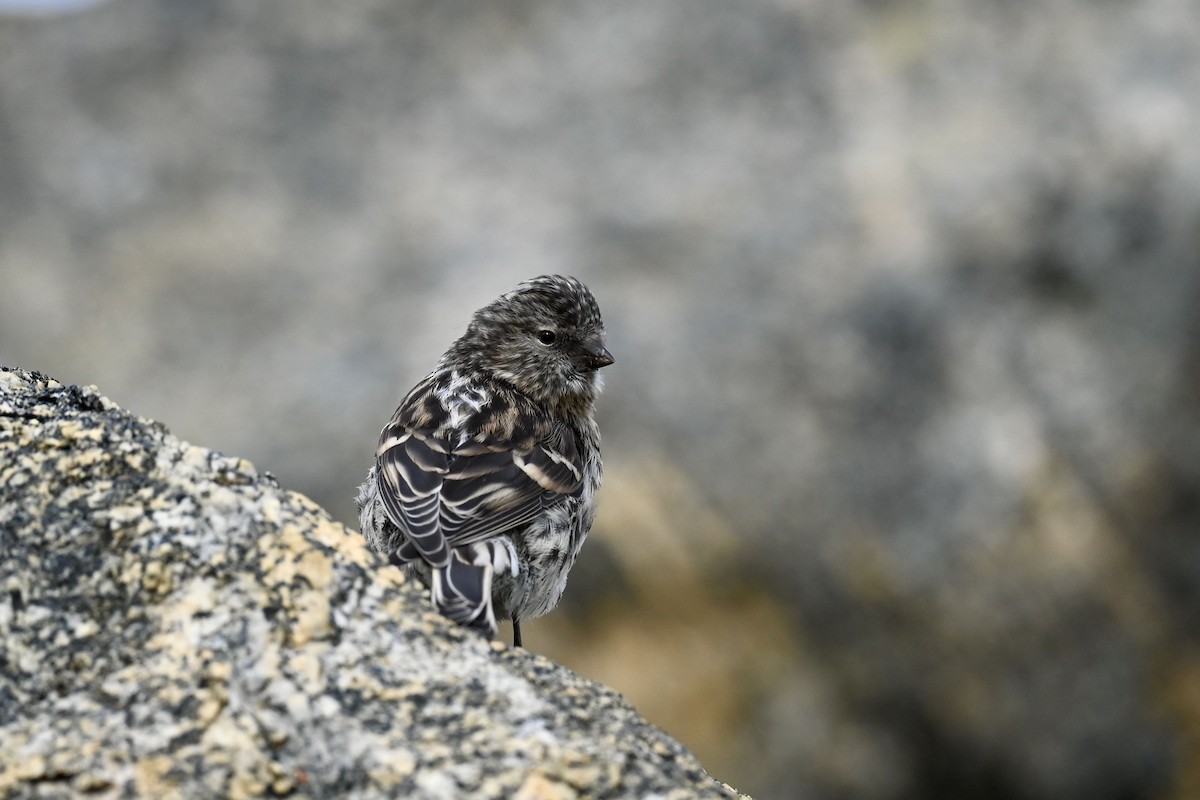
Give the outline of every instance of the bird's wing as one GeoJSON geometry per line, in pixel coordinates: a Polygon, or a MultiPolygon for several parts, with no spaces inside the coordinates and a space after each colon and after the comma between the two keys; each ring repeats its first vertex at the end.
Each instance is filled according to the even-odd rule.
{"type": "Polygon", "coordinates": [[[534,440],[520,443],[483,440],[457,452],[443,481],[441,516],[443,530],[453,547],[480,541],[528,523],[548,507],[565,497],[577,494],[582,488],[582,464],[577,450],[574,436],[566,426],[556,424],[534,440]]]}
{"type": "MultiPolygon", "coordinates": [[[[557,500],[581,492],[583,467],[572,431],[561,423],[539,425],[518,441],[501,437],[480,435],[453,445],[441,430],[423,430],[408,425],[400,413],[382,432],[377,457],[377,479],[384,508],[391,521],[405,533],[420,556],[433,566],[444,567],[449,561],[451,548],[486,539],[529,522],[557,500]]],[[[466,429],[471,429],[471,420],[466,420],[466,429]]]]}
{"type": "Polygon", "coordinates": [[[449,470],[448,446],[445,441],[408,429],[395,420],[383,429],[377,453],[376,476],[379,497],[389,519],[403,532],[422,557],[431,564],[444,567],[449,563],[450,549],[440,523],[441,495],[444,477],[449,470]]]}

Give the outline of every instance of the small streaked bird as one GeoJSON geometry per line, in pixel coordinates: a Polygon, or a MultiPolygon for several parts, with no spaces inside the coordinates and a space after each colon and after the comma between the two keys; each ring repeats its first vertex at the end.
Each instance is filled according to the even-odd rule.
{"type": "Polygon", "coordinates": [[[602,383],[597,370],[612,363],[600,310],[590,290],[575,277],[543,276],[524,282],[475,313],[462,336],[443,355],[432,372],[408,393],[380,435],[374,464],[357,496],[362,531],[371,545],[419,577],[429,587],[436,609],[452,620],[494,637],[499,617],[513,620],[515,645],[521,645],[520,621],[547,613],[559,602],[572,566],[592,525],[602,473],[599,432],[593,418],[594,401],[602,383]]]}

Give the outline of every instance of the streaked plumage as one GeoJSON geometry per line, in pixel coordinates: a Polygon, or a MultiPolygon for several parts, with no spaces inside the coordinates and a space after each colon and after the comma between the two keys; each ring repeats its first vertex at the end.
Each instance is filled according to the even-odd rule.
{"type": "Polygon", "coordinates": [[[408,393],[381,434],[374,464],[358,495],[361,528],[370,543],[419,576],[430,588],[435,607],[449,618],[494,636],[497,615],[513,619],[519,641],[519,621],[546,613],[556,605],[595,514],[595,494],[601,482],[599,435],[591,413],[600,382],[597,370],[611,363],[602,318],[590,290],[575,278],[543,275],[520,285],[475,313],[465,333],[445,353],[434,370],[408,393]]]}

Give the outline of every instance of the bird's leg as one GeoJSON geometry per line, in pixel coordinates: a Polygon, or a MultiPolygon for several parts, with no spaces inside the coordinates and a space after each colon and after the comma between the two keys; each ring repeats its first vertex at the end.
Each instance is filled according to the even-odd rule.
{"type": "Polygon", "coordinates": [[[513,634],[513,643],[515,647],[522,647],[522,639],[519,620],[517,618],[515,614],[512,616],[513,634]]]}

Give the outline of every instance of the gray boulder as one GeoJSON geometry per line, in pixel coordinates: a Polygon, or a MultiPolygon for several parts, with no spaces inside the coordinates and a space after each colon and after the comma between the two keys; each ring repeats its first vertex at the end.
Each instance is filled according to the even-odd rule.
{"type": "Polygon", "coordinates": [[[688,750],[642,719],[619,695],[545,659],[457,628],[431,611],[423,591],[307,498],[283,488],[248,462],[180,441],[161,425],[126,412],[92,388],[68,387],[37,373],[0,367],[0,795],[7,797],[157,797],[351,796],[568,798],[575,797],[737,797],[736,792],[710,778],[688,750]]]}

